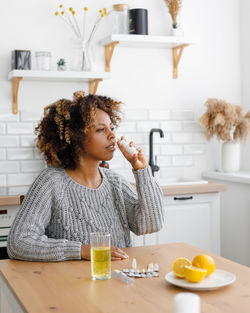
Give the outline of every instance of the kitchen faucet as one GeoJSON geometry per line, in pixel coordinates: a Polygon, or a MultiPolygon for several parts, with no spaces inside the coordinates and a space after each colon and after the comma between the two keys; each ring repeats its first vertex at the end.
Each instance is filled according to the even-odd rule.
{"type": "Polygon", "coordinates": [[[159,128],[154,128],[150,130],[149,139],[150,140],[149,145],[149,153],[150,155],[149,160],[149,164],[151,168],[152,174],[154,177],[154,172],[156,172],[160,170],[159,166],[154,163],[153,156],[153,133],[155,132],[159,132],[161,138],[165,136],[164,135],[163,131],[159,128]]]}

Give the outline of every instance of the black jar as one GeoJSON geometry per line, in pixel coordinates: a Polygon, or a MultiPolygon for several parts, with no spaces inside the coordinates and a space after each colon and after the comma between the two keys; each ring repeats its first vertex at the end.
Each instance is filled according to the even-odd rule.
{"type": "Polygon", "coordinates": [[[148,35],[148,13],[147,9],[137,8],[136,9],[132,9],[128,10],[129,18],[129,34],[135,34],[144,35],[148,35]]]}

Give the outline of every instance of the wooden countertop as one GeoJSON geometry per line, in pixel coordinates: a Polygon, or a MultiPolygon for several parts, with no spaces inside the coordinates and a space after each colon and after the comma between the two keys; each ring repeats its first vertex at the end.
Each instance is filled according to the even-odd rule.
{"type": "MultiPolygon", "coordinates": [[[[226,191],[226,185],[224,184],[217,183],[211,182],[206,183],[208,184],[203,184],[183,185],[177,185],[161,186],[163,196],[179,195],[190,194],[211,193],[215,193],[219,192],[226,191]]],[[[131,181],[132,186],[135,188],[135,183],[131,181]]]]}
{"type": "MultiPolygon", "coordinates": [[[[219,192],[226,191],[226,185],[224,184],[210,182],[206,184],[204,184],[184,185],[176,186],[177,185],[169,186],[161,186],[162,191],[164,196],[176,195],[187,194],[211,193],[215,192],[219,192]]],[[[0,196],[0,206],[7,205],[20,205],[24,199],[24,195],[14,195],[12,196],[0,196]]],[[[134,188],[135,187],[135,183],[130,183],[132,184],[134,188]]]]}
{"type": "Polygon", "coordinates": [[[165,196],[173,195],[188,194],[211,193],[226,191],[226,185],[224,184],[215,183],[211,182],[206,183],[208,184],[196,184],[192,185],[168,186],[161,186],[164,197],[165,196]]]}
{"type": "Polygon", "coordinates": [[[9,205],[20,205],[22,202],[24,198],[24,196],[22,195],[14,195],[12,196],[0,196],[0,206],[9,205]]]}
{"type": "MultiPolygon", "coordinates": [[[[171,263],[176,257],[185,256],[191,259],[198,254],[204,253],[204,251],[189,245],[181,243],[130,248],[123,249],[130,255],[130,260],[116,261],[112,262],[112,269],[131,268],[132,258],[136,257],[138,268],[145,267],[149,263],[158,263],[160,267],[160,278],[135,279],[133,284],[127,285],[115,279],[104,281],[92,281],[90,277],[90,261],[71,261],[52,263],[29,262],[12,260],[0,260],[0,275],[8,285],[24,312],[33,313],[47,313],[51,312],[70,313],[80,313],[84,312],[93,313],[120,313],[137,312],[150,313],[155,312],[159,313],[174,312],[173,301],[176,294],[185,290],[168,284],[164,278],[166,273],[171,272],[171,263]]],[[[201,297],[201,313],[233,313],[237,312],[244,313],[249,313],[250,295],[250,272],[249,268],[210,253],[215,259],[217,268],[232,272],[236,275],[236,281],[231,285],[212,291],[195,292],[201,297]]]]}

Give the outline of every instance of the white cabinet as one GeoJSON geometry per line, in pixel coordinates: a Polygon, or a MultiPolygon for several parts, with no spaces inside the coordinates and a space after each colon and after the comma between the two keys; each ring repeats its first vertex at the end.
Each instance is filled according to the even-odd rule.
{"type": "Polygon", "coordinates": [[[250,171],[242,171],[234,173],[212,172],[207,172],[202,175],[206,177],[227,185],[227,191],[221,195],[221,255],[226,258],[249,267],[250,267],[250,208],[250,171]]]}
{"type": "Polygon", "coordinates": [[[169,196],[164,197],[165,220],[164,227],[158,233],[150,234],[143,236],[137,236],[132,233],[132,242],[133,246],[160,244],[179,242],[184,242],[218,255],[220,254],[220,193],[205,193],[203,194],[193,194],[169,196]]]}

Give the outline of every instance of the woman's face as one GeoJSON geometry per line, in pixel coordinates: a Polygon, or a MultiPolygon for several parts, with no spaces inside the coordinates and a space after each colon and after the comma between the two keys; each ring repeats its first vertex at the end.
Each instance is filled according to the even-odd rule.
{"type": "Polygon", "coordinates": [[[96,119],[96,125],[88,130],[86,141],[84,142],[84,146],[85,150],[84,157],[90,158],[99,161],[101,160],[106,161],[112,159],[115,148],[115,139],[114,128],[111,122],[109,115],[105,112],[97,108],[96,119]]]}

